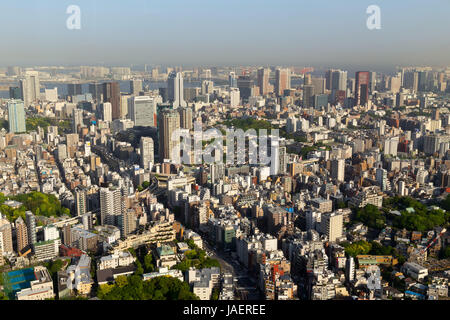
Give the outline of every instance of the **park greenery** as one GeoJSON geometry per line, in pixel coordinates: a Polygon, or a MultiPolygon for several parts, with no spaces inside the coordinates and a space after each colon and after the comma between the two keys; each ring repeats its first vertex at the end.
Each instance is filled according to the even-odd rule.
{"type": "Polygon", "coordinates": [[[391,246],[385,246],[375,241],[368,242],[368,241],[361,240],[353,243],[345,242],[341,244],[345,248],[345,252],[350,256],[355,257],[359,255],[389,255],[393,256],[397,258],[399,263],[402,264],[405,262],[405,257],[400,254],[396,249],[391,246]]]}
{"type": "Polygon", "coordinates": [[[65,133],[70,133],[71,131],[71,122],[68,120],[59,120],[54,118],[38,117],[27,117],[26,120],[26,128],[27,132],[34,131],[36,131],[38,127],[39,127],[43,128],[45,132],[46,131],[48,126],[57,126],[59,130],[65,133]]]}
{"type": "MultiPolygon", "coordinates": [[[[393,226],[402,229],[404,228],[410,231],[419,231],[423,232],[431,230],[435,227],[448,225],[450,221],[450,212],[438,208],[428,207],[419,201],[409,197],[399,197],[398,196],[390,198],[384,200],[383,205],[387,210],[391,209],[400,211],[401,215],[393,217],[393,226]],[[408,211],[407,208],[411,208],[415,210],[408,211]]],[[[444,206],[448,207],[448,197],[444,202],[444,206]]]]}
{"type": "Polygon", "coordinates": [[[172,277],[157,277],[147,281],[143,281],[142,277],[138,275],[132,275],[127,277],[123,276],[117,277],[115,284],[108,284],[100,285],[97,292],[98,298],[104,300],[198,300],[198,297],[191,292],[188,284],[172,277]]]}
{"type": "Polygon", "coordinates": [[[214,267],[221,267],[218,261],[207,256],[205,251],[196,246],[192,240],[188,240],[187,243],[190,249],[184,253],[184,257],[182,261],[171,268],[180,270],[184,272],[190,269],[190,267],[194,267],[197,269],[209,268],[214,267]]]}
{"type": "Polygon", "coordinates": [[[357,208],[355,212],[353,220],[361,222],[365,225],[372,228],[378,229],[382,229],[385,225],[386,219],[382,212],[374,205],[369,204],[362,208],[357,208]]]}
{"type": "Polygon", "coordinates": [[[68,215],[70,216],[70,210],[62,206],[59,200],[53,194],[46,194],[39,192],[32,192],[30,193],[6,197],[0,192],[0,211],[8,220],[13,221],[19,217],[19,216],[25,219],[25,212],[29,210],[30,211],[37,216],[53,217],[57,216],[68,215]],[[15,210],[4,203],[7,199],[17,201],[23,204],[15,210]]]}
{"type": "Polygon", "coordinates": [[[434,207],[428,207],[419,201],[409,197],[402,197],[397,196],[384,199],[383,206],[381,210],[375,206],[369,204],[363,208],[353,208],[354,212],[353,221],[358,221],[363,223],[370,228],[379,229],[384,228],[387,219],[392,220],[392,226],[399,229],[406,229],[410,231],[419,231],[423,232],[431,230],[437,226],[445,226],[449,224],[450,220],[450,212],[445,208],[450,208],[450,199],[448,198],[441,202],[441,207],[445,210],[434,207]],[[389,214],[392,210],[399,211],[401,216],[389,214]]]}

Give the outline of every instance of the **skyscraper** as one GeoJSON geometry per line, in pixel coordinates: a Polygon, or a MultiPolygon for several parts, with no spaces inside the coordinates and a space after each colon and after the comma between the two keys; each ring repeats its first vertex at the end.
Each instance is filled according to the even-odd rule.
{"type": "Polygon", "coordinates": [[[37,71],[27,71],[23,79],[20,80],[19,83],[21,91],[25,106],[29,106],[33,102],[39,100],[40,90],[40,83],[38,73],[37,71]]]}
{"type": "Polygon", "coordinates": [[[240,75],[237,81],[237,85],[239,89],[241,98],[246,101],[253,95],[253,87],[254,83],[252,79],[248,76],[246,76],[242,75],[241,77],[240,75]]]}
{"type": "Polygon", "coordinates": [[[270,69],[264,68],[259,68],[257,74],[257,87],[258,85],[260,91],[260,95],[262,95],[264,96],[269,93],[269,85],[270,69]]]}
{"type": "Polygon", "coordinates": [[[8,114],[9,128],[9,132],[14,133],[19,133],[26,132],[26,127],[25,116],[24,105],[22,101],[18,100],[11,100],[9,101],[8,102],[8,114]]]}
{"type": "Polygon", "coordinates": [[[184,100],[184,92],[183,77],[181,72],[171,72],[168,78],[168,100],[173,103],[173,108],[183,107],[187,106],[186,102],[184,100]]]}
{"type": "Polygon", "coordinates": [[[83,110],[75,108],[72,113],[73,118],[72,121],[72,132],[74,133],[78,133],[78,131],[83,125],[83,110]]]}
{"type": "Polygon", "coordinates": [[[112,104],[109,102],[103,102],[100,107],[102,118],[103,122],[104,121],[112,122],[112,104]]]}
{"type": "Polygon", "coordinates": [[[67,86],[68,96],[72,96],[81,95],[82,93],[82,84],[78,83],[70,83],[72,84],[67,84],[67,86]]]}
{"type": "Polygon", "coordinates": [[[117,226],[119,223],[123,208],[121,189],[116,187],[112,187],[108,188],[100,188],[100,217],[101,225],[113,225],[117,226]]]}
{"type": "Polygon", "coordinates": [[[143,96],[135,96],[128,99],[129,115],[130,119],[134,122],[135,126],[150,127],[156,127],[157,102],[155,97],[143,96]]]}
{"type": "Polygon", "coordinates": [[[103,89],[101,84],[99,83],[90,83],[88,87],[89,94],[90,93],[91,93],[94,100],[98,101],[102,101],[103,93],[103,89]]]}
{"type": "Polygon", "coordinates": [[[158,116],[159,120],[158,121],[159,145],[159,159],[161,163],[165,159],[172,159],[172,152],[173,148],[177,145],[177,141],[172,141],[172,135],[176,130],[180,128],[180,117],[178,112],[174,110],[168,109],[161,112],[158,116]]]}
{"type": "Polygon", "coordinates": [[[369,72],[367,71],[360,71],[355,73],[355,95],[356,105],[364,105],[368,102],[369,96],[369,72]]]}
{"type": "Polygon", "coordinates": [[[304,85],[303,88],[303,106],[306,107],[313,107],[314,99],[313,101],[314,91],[314,86],[312,85],[304,85]]]}
{"type": "Polygon", "coordinates": [[[231,88],[237,88],[237,80],[236,76],[234,72],[230,72],[229,75],[229,79],[228,77],[229,83],[228,83],[230,87],[231,88]]]}
{"type": "Polygon", "coordinates": [[[180,120],[180,126],[181,128],[191,130],[193,126],[193,122],[192,117],[193,117],[192,113],[192,109],[189,107],[182,107],[184,108],[179,108],[180,120]]]}
{"type": "Polygon", "coordinates": [[[290,89],[290,80],[291,82],[290,75],[290,69],[286,68],[286,69],[277,68],[276,70],[276,74],[275,91],[278,96],[282,96],[284,92],[284,90],[289,89],[290,89]]]}
{"type": "Polygon", "coordinates": [[[135,95],[139,95],[139,94],[142,90],[143,89],[142,80],[130,80],[130,94],[135,95]]]}
{"type": "Polygon", "coordinates": [[[102,84],[103,98],[103,102],[109,102],[111,103],[112,113],[112,120],[119,119],[120,119],[121,114],[120,109],[121,109],[120,100],[120,87],[118,82],[108,82],[102,84]]]}
{"type": "Polygon", "coordinates": [[[140,142],[140,163],[141,167],[145,169],[149,169],[149,162],[155,163],[154,162],[154,143],[152,138],[148,137],[141,137],[140,142]]]}

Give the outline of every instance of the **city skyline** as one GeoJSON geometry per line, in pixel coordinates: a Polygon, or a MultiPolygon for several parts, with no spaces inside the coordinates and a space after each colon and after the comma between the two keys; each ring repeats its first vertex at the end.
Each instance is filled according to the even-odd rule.
{"type": "Polygon", "coordinates": [[[437,0],[425,4],[419,1],[409,1],[408,5],[383,1],[347,1],[346,6],[330,1],[309,2],[305,1],[261,1],[257,2],[215,1],[213,5],[208,1],[198,0],[187,3],[177,1],[165,2],[132,1],[102,5],[101,1],[57,1],[48,0],[25,5],[18,3],[5,3],[0,6],[0,28],[15,31],[3,34],[4,42],[8,44],[0,55],[1,65],[96,64],[123,65],[154,64],[206,65],[211,64],[238,65],[293,65],[304,64],[315,66],[330,65],[341,68],[351,66],[368,69],[391,68],[398,65],[422,65],[441,66],[450,64],[450,44],[444,36],[450,25],[445,13],[450,6],[448,2],[437,0]],[[81,30],[70,30],[66,27],[67,7],[72,4],[79,5],[81,12],[81,30]],[[370,30],[365,26],[369,15],[365,10],[372,4],[379,5],[381,12],[381,30],[370,30]],[[22,19],[16,19],[10,12],[20,12],[22,19]],[[430,12],[436,4],[441,5],[441,10],[430,12]]]}

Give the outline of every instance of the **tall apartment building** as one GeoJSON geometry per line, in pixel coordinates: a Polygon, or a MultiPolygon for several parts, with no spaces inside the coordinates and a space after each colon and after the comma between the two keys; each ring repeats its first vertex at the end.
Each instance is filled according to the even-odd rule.
{"type": "Polygon", "coordinates": [[[10,100],[7,104],[8,108],[8,112],[9,130],[10,133],[21,133],[26,132],[25,112],[24,108],[24,104],[22,101],[18,100],[10,100]]]}
{"type": "Polygon", "coordinates": [[[122,214],[123,207],[121,189],[116,187],[112,187],[108,188],[100,188],[100,219],[101,225],[119,225],[120,218],[122,214]]]}
{"type": "Polygon", "coordinates": [[[149,169],[149,162],[155,163],[154,162],[154,143],[152,138],[148,137],[141,137],[140,142],[140,166],[145,169],[149,169]]]}
{"type": "Polygon", "coordinates": [[[330,242],[334,242],[342,237],[343,233],[343,215],[339,213],[335,212],[331,212],[333,213],[328,213],[322,214],[321,219],[321,232],[327,235],[328,239],[330,242]]]}
{"type": "Polygon", "coordinates": [[[344,182],[345,180],[345,159],[334,159],[332,160],[331,161],[331,177],[339,182],[344,182]]]}
{"type": "Polygon", "coordinates": [[[0,216],[0,250],[4,253],[8,253],[13,252],[13,247],[12,230],[11,223],[6,219],[1,217],[1,213],[0,216]]]}
{"type": "Polygon", "coordinates": [[[36,219],[34,215],[31,211],[26,211],[26,223],[27,227],[28,243],[33,246],[37,241],[36,230],[36,219]]]}
{"type": "Polygon", "coordinates": [[[81,216],[85,214],[87,211],[87,191],[84,187],[80,186],[75,189],[75,200],[76,210],[77,216],[81,216]]]}
{"type": "Polygon", "coordinates": [[[16,219],[15,224],[16,231],[17,247],[17,252],[20,254],[28,245],[29,244],[28,239],[27,227],[22,217],[20,217],[16,219]]]}

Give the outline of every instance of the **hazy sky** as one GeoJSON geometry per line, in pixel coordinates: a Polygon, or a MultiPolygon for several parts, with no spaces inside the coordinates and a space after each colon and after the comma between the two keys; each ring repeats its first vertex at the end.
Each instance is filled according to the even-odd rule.
{"type": "Polygon", "coordinates": [[[0,4],[0,65],[71,65],[88,64],[125,65],[135,64],[190,65],[253,65],[346,66],[350,65],[371,68],[401,65],[450,65],[450,0],[444,0],[209,0],[34,0],[8,1],[2,0],[0,4]],[[67,30],[66,25],[66,9],[71,3],[81,7],[81,30],[67,30]],[[366,26],[366,8],[374,3],[381,8],[381,30],[368,30],[366,26]]]}

